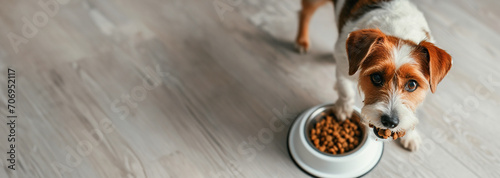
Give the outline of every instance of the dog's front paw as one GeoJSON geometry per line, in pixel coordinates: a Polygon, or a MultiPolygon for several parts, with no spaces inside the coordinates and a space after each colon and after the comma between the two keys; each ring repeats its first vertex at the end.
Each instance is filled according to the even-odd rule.
{"type": "Polygon", "coordinates": [[[303,54],[308,52],[310,46],[310,42],[308,38],[309,37],[299,37],[296,39],[296,43],[295,45],[299,53],[303,54]]]}
{"type": "Polygon", "coordinates": [[[352,116],[354,101],[349,100],[347,101],[337,100],[337,101],[333,107],[333,110],[336,117],[339,121],[344,121],[352,116]]]}
{"type": "Polygon", "coordinates": [[[404,148],[410,151],[414,151],[418,150],[418,149],[422,142],[422,138],[421,137],[415,129],[414,131],[413,131],[405,136],[401,138],[400,137],[400,142],[404,148]]]}

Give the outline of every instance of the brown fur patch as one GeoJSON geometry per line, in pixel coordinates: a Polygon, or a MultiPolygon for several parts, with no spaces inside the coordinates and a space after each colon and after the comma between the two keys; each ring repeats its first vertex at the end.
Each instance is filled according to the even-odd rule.
{"type": "Polygon", "coordinates": [[[349,21],[353,21],[358,19],[364,15],[372,10],[380,8],[380,3],[384,2],[388,2],[392,0],[346,0],[342,8],[338,18],[339,18],[338,25],[337,25],[339,33],[340,33],[344,25],[349,21]]]}
{"type": "Polygon", "coordinates": [[[445,51],[444,50],[437,47],[433,44],[429,42],[425,41],[424,41],[419,44],[420,47],[425,49],[427,54],[426,65],[427,63],[428,68],[429,82],[431,90],[434,93],[436,89],[438,84],[447,74],[451,68],[452,64],[452,59],[450,55],[445,51]]]}
{"type": "Polygon", "coordinates": [[[415,111],[418,105],[424,101],[427,91],[428,87],[428,83],[423,74],[420,70],[420,66],[417,62],[416,64],[405,64],[400,67],[397,71],[395,75],[397,79],[396,87],[397,85],[397,92],[401,99],[403,99],[403,104],[412,110],[415,111]],[[418,84],[416,91],[410,92],[406,91],[405,88],[406,84],[411,80],[415,80],[418,84]]]}
{"type": "Polygon", "coordinates": [[[386,35],[377,29],[364,29],[352,32],[351,33],[346,41],[346,45],[347,55],[349,63],[349,75],[353,75],[359,68],[361,63],[368,57],[370,53],[374,52],[378,52],[380,51],[378,46],[385,43],[386,35]]]}
{"type": "Polygon", "coordinates": [[[349,63],[349,75],[353,75],[361,66],[362,62],[364,67],[375,67],[381,62],[373,59],[389,59],[391,56],[393,47],[404,44],[412,46],[417,46],[413,41],[406,40],[391,36],[386,36],[384,33],[377,29],[362,29],[350,33],[348,38],[346,41],[346,47],[347,55],[349,63]]]}
{"type": "Polygon", "coordinates": [[[419,69],[419,64],[403,64],[400,68],[396,70],[394,63],[386,62],[381,64],[380,64],[384,70],[379,73],[383,75],[384,85],[380,86],[376,86],[372,84],[370,75],[366,75],[360,76],[359,85],[365,96],[364,104],[366,105],[373,104],[377,102],[388,102],[391,94],[396,94],[403,100],[403,104],[412,110],[415,111],[419,104],[422,103],[425,98],[428,87],[428,82],[423,76],[419,69]],[[410,80],[414,80],[418,82],[418,87],[415,91],[411,92],[405,90],[405,86],[410,80]]]}
{"type": "Polygon", "coordinates": [[[384,84],[381,86],[376,86],[372,83],[371,78],[371,74],[367,75],[360,76],[358,86],[359,84],[359,86],[363,92],[365,97],[364,100],[364,104],[367,105],[382,101],[387,102],[389,98],[390,94],[390,93],[393,89],[394,77],[395,69],[394,65],[388,64],[387,62],[385,63],[380,64],[380,66],[382,70],[379,72],[382,76],[384,84]]]}

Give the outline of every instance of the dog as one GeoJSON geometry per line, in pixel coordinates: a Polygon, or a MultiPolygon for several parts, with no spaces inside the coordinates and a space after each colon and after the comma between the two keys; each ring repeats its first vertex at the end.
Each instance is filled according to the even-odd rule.
{"type": "Polygon", "coordinates": [[[384,140],[375,130],[382,129],[388,129],[392,132],[406,132],[405,136],[399,139],[403,147],[411,151],[417,150],[422,140],[415,126],[420,122],[414,113],[424,100],[429,90],[434,93],[438,85],[448,73],[452,65],[452,58],[447,52],[435,45],[425,18],[415,5],[407,0],[302,0],[302,9],[300,13],[298,34],[296,40],[296,44],[300,52],[307,52],[310,47],[308,27],[311,18],[316,9],[328,2],[333,1],[339,35],[334,48],[333,56],[337,64],[335,88],[339,97],[335,104],[334,109],[337,119],[342,121],[352,116],[356,86],[364,99],[361,111],[362,123],[373,128],[375,135],[384,140]]]}

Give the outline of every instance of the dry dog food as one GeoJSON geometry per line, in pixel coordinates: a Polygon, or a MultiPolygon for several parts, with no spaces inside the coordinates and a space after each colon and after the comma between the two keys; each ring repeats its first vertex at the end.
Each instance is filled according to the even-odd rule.
{"type": "Polygon", "coordinates": [[[359,124],[359,118],[353,119],[353,118],[345,120],[344,122],[338,122],[331,113],[330,116],[323,111],[320,121],[316,123],[315,127],[310,131],[310,138],[314,146],[319,150],[326,153],[335,154],[342,154],[351,150],[352,150],[358,146],[362,138],[363,133],[359,124]]]}
{"type": "MultiPolygon", "coordinates": [[[[395,140],[404,136],[405,135],[405,131],[393,132],[391,130],[387,129],[380,129],[376,127],[375,127],[375,131],[379,136],[384,138],[385,139],[386,139],[391,136],[393,137],[393,140],[395,140]]],[[[372,128],[373,128],[374,126],[370,124],[369,127],[372,128]]]]}

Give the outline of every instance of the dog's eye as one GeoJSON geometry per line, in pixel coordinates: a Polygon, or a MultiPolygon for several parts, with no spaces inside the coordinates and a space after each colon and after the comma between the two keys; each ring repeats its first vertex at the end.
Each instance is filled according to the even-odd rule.
{"type": "Polygon", "coordinates": [[[418,84],[415,80],[411,80],[407,82],[405,86],[405,90],[409,92],[412,92],[416,90],[418,86],[418,84]]]}
{"type": "Polygon", "coordinates": [[[376,86],[382,86],[383,84],[383,80],[381,75],[379,74],[373,74],[370,76],[371,78],[372,83],[376,86]]]}

